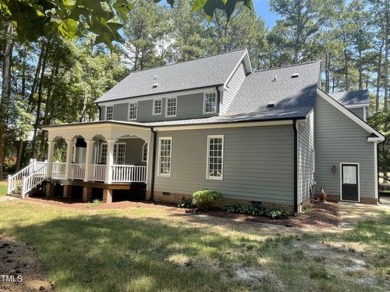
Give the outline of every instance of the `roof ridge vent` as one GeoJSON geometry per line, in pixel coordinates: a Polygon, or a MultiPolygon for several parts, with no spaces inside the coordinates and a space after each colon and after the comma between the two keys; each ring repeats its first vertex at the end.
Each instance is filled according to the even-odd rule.
{"type": "Polygon", "coordinates": [[[152,87],[153,88],[157,88],[159,85],[159,83],[154,83],[152,87]]]}
{"type": "Polygon", "coordinates": [[[277,74],[274,74],[274,80],[273,78],[272,82],[276,82],[277,80],[277,74]]]}
{"type": "Polygon", "coordinates": [[[291,76],[291,78],[298,78],[299,77],[299,73],[293,73],[291,76]]]}

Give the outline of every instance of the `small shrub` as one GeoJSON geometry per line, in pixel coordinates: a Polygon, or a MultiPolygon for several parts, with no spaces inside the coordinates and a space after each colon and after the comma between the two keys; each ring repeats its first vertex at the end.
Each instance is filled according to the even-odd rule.
{"type": "Polygon", "coordinates": [[[199,210],[206,210],[210,208],[217,201],[221,199],[222,199],[222,194],[218,192],[210,190],[204,189],[206,190],[201,190],[193,193],[192,198],[192,204],[196,206],[199,210]]]}
{"type": "Polygon", "coordinates": [[[237,213],[246,214],[254,216],[263,216],[268,217],[273,219],[277,219],[286,218],[288,214],[286,211],[278,209],[262,207],[263,206],[255,204],[248,205],[248,204],[244,205],[240,204],[233,204],[235,205],[230,205],[225,207],[225,211],[232,213],[237,213]]]}
{"type": "Polygon", "coordinates": [[[184,197],[182,197],[182,198],[178,205],[179,208],[192,208],[194,207],[192,203],[192,199],[184,197]]]}
{"type": "Polygon", "coordinates": [[[89,203],[88,206],[89,207],[96,207],[104,203],[102,202],[104,201],[97,199],[96,199],[91,202],[93,203],[89,203]]]}

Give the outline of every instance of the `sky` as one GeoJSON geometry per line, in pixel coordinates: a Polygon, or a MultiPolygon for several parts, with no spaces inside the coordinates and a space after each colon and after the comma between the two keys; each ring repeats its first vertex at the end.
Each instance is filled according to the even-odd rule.
{"type": "Polygon", "coordinates": [[[279,17],[278,18],[278,14],[271,12],[269,6],[269,0],[253,0],[254,7],[256,12],[257,16],[263,18],[267,27],[270,29],[275,25],[276,21],[279,17]]]}

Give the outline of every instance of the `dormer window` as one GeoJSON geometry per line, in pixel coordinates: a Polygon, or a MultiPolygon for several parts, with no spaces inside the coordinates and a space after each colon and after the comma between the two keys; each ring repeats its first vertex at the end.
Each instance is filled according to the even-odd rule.
{"type": "Polygon", "coordinates": [[[107,106],[106,109],[106,120],[113,120],[113,106],[107,106]]]}
{"type": "Polygon", "coordinates": [[[204,105],[203,110],[204,114],[216,113],[217,111],[217,102],[216,93],[205,93],[204,96],[204,105]]]}
{"type": "Polygon", "coordinates": [[[137,118],[137,103],[130,103],[129,106],[129,112],[128,119],[131,120],[136,120],[137,118]]]}

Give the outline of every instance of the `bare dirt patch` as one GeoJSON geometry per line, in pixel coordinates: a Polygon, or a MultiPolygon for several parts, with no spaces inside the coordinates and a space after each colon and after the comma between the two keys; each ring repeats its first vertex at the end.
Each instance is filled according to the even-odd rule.
{"type": "Polygon", "coordinates": [[[0,235],[0,259],[1,263],[0,268],[0,291],[9,291],[13,292],[18,291],[52,291],[54,288],[46,279],[36,254],[32,248],[23,243],[17,241],[11,237],[3,235],[0,235]]]}

